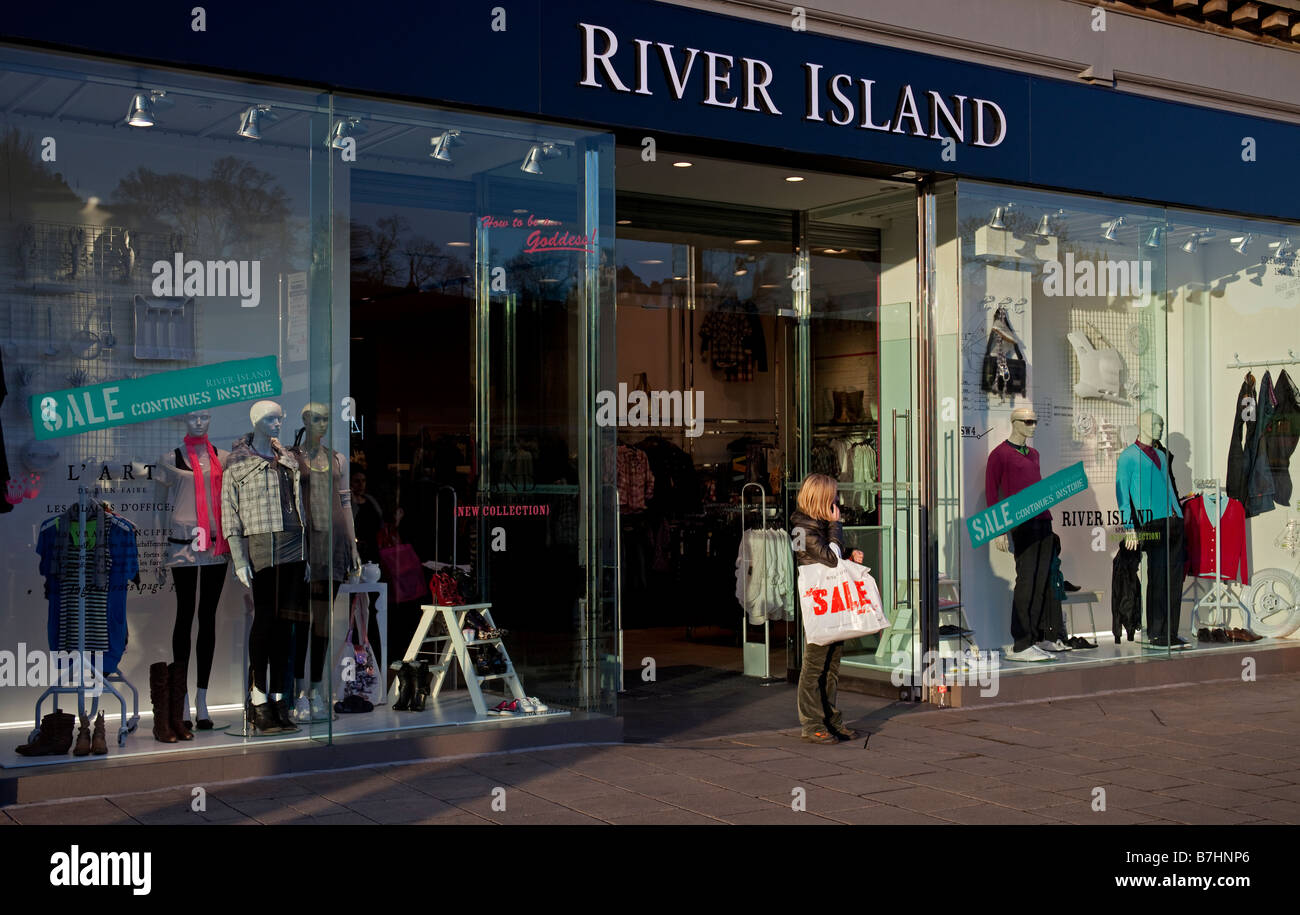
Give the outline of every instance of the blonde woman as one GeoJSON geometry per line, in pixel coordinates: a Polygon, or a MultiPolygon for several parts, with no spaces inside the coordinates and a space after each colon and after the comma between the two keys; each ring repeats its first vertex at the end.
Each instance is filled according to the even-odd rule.
{"type": "MultiPolygon", "coordinates": [[[[821,646],[808,643],[805,648],[798,688],[797,703],[803,739],[810,742],[830,744],[854,739],[860,735],[843,725],[842,715],[836,706],[837,689],[842,643],[821,646]]],[[[828,475],[813,473],[805,478],[797,498],[797,509],[791,516],[792,535],[797,543],[800,529],[803,533],[803,549],[795,552],[798,567],[819,563],[835,568],[839,561],[831,548],[832,543],[837,545],[841,555],[854,562],[861,563],[864,557],[860,550],[845,547],[837,497],[836,481],[828,475]]]]}

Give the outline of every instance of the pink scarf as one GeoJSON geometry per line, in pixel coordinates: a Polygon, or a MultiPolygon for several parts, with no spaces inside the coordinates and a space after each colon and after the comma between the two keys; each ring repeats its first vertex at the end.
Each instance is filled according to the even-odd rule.
{"type": "Polygon", "coordinates": [[[221,504],[222,470],[216,451],[206,435],[195,437],[186,434],[184,441],[189,463],[195,478],[196,525],[204,530],[212,555],[219,556],[229,552],[227,540],[221,535],[221,504]],[[196,450],[200,446],[206,446],[211,478],[206,488],[205,477],[196,450]],[[211,520],[209,516],[209,505],[212,511],[211,520]]]}

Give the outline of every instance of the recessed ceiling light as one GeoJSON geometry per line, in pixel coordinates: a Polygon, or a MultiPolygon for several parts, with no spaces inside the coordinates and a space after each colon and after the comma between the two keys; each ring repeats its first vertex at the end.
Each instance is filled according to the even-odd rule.
{"type": "Polygon", "coordinates": [[[639,263],[649,265],[658,265],[663,263],[663,260],[659,259],[648,259],[639,261],[639,263]]]}
{"type": "Polygon", "coordinates": [[[684,276],[673,276],[672,279],[675,280],[684,280],[687,278],[684,276]]]}
{"type": "Polygon", "coordinates": [[[524,214],[529,211],[525,208],[515,208],[511,211],[516,214],[524,214]]]}
{"type": "Polygon", "coordinates": [[[735,244],[740,245],[754,245],[762,243],[757,239],[739,239],[741,240],[736,240],[735,244]]]}
{"type": "Polygon", "coordinates": [[[559,225],[562,223],[558,220],[550,219],[536,219],[535,222],[538,225],[559,225]]]}
{"type": "Polygon", "coordinates": [[[821,253],[827,254],[834,255],[847,253],[848,249],[825,248],[821,253]]]}
{"type": "Polygon", "coordinates": [[[701,282],[696,284],[698,286],[708,288],[716,288],[719,284],[716,282],[701,282]]]}
{"type": "Polygon", "coordinates": [[[548,277],[544,277],[546,278],[541,278],[539,282],[545,284],[553,284],[559,282],[558,278],[548,277]]]}
{"type": "Polygon", "coordinates": [[[632,221],[628,219],[621,219],[616,221],[616,225],[630,225],[632,221]]]}
{"type": "Polygon", "coordinates": [[[768,289],[777,288],[779,284],[761,284],[759,288],[764,289],[768,289]]]}
{"type": "Polygon", "coordinates": [[[785,181],[794,183],[795,182],[801,182],[805,180],[802,176],[786,176],[785,181]]]}
{"type": "Polygon", "coordinates": [[[467,247],[471,244],[469,242],[461,241],[454,241],[446,243],[451,247],[467,247]]]}
{"type": "Polygon", "coordinates": [[[675,167],[680,168],[684,168],[691,167],[693,163],[686,161],[677,161],[671,164],[675,167]]]}

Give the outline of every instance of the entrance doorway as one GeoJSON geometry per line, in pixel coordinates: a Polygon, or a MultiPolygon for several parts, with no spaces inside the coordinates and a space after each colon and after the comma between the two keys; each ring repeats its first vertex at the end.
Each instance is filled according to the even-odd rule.
{"type": "MultiPolygon", "coordinates": [[[[913,628],[915,421],[916,188],[907,182],[833,175],[689,156],[642,162],[639,147],[617,150],[616,320],[617,326],[619,541],[619,610],[625,691],[654,691],[668,679],[689,689],[733,683],[737,677],[768,684],[796,679],[803,654],[788,521],[806,473],[826,472],[838,480],[847,540],[863,551],[899,630],[913,628]],[[682,403],[680,417],[648,408],[682,403]]],[[[849,645],[845,660],[872,668],[894,647],[889,633],[849,645]]]]}

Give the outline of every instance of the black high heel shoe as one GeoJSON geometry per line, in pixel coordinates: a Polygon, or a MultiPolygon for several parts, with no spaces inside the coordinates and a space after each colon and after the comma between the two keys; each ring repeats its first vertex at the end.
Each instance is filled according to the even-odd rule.
{"type": "Polygon", "coordinates": [[[300,730],[299,726],[294,722],[290,713],[288,702],[286,699],[282,698],[271,703],[274,714],[280,726],[282,732],[296,732],[300,730]]]}
{"type": "Polygon", "coordinates": [[[416,685],[416,672],[414,666],[407,662],[402,662],[398,672],[399,688],[398,697],[391,707],[396,711],[403,711],[410,710],[415,693],[416,685]]]}
{"type": "Polygon", "coordinates": [[[427,662],[421,661],[418,666],[417,670],[413,672],[413,679],[415,683],[415,694],[410,703],[409,710],[417,712],[424,711],[427,699],[431,691],[433,672],[429,670],[427,662]]]}
{"type": "Polygon", "coordinates": [[[272,704],[268,701],[259,705],[252,704],[250,700],[246,707],[247,720],[256,733],[263,734],[279,733],[283,731],[272,704]]]}

